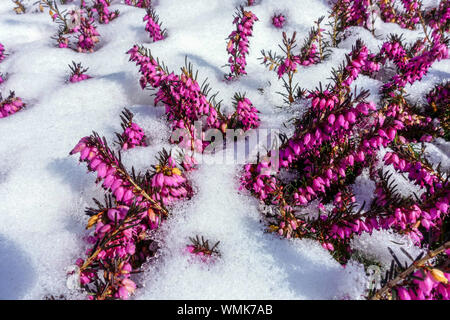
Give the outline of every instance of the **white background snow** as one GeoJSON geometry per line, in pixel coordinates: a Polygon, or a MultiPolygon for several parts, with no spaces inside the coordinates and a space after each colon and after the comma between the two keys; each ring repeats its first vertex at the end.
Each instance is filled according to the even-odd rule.
{"type": "MultiPolygon", "coordinates": [[[[251,9],[258,17],[250,43],[247,71],[249,75],[230,84],[223,81],[227,59],[225,39],[234,28],[232,24],[234,8],[244,1],[178,0],[161,0],[155,2],[155,9],[168,32],[168,39],[151,44],[142,21],[146,11],[113,0],[112,9],[120,9],[120,16],[110,24],[97,26],[102,38],[94,53],[88,54],[57,48],[51,38],[58,28],[47,13],[14,14],[12,1],[0,0],[0,42],[5,45],[8,56],[0,65],[0,72],[7,73],[7,80],[0,88],[4,97],[12,89],[28,104],[26,109],[0,121],[0,299],[41,299],[48,295],[83,298],[79,293],[69,290],[66,285],[66,270],[78,257],[84,257],[87,218],[84,214],[84,207],[93,205],[92,198],[103,198],[103,191],[94,183],[95,175],[86,173],[86,167],[67,154],[79,139],[95,130],[112,141],[114,131],[120,131],[120,113],[125,106],[130,109],[151,140],[150,147],[130,150],[124,153],[124,163],[146,170],[155,162],[154,156],[167,144],[169,130],[163,118],[163,108],[153,106],[153,98],[139,87],[137,67],[129,61],[125,52],[135,44],[144,44],[172,70],[178,71],[187,56],[199,72],[200,81],[207,78],[225,106],[231,107],[231,99],[236,91],[245,92],[261,112],[262,127],[280,127],[292,114],[274,107],[282,105],[282,98],[274,92],[282,89],[275,73],[269,73],[260,63],[260,49],[277,50],[282,32],[271,25],[271,17],[275,12],[287,15],[286,32],[296,31],[300,45],[316,19],[327,14],[329,7],[326,0],[263,0],[251,9]],[[81,62],[93,79],[73,84],[66,83],[70,72],[68,66],[72,61],[81,62]],[[264,88],[264,94],[259,93],[258,88],[264,88]]],[[[163,239],[160,257],[141,275],[143,288],[137,289],[136,299],[362,299],[365,292],[367,279],[362,264],[352,261],[344,269],[317,242],[281,239],[265,233],[256,199],[238,192],[237,178],[240,164],[224,165],[202,165],[191,177],[197,193],[192,200],[176,205],[169,221],[163,225],[159,237],[163,239]],[[185,254],[183,249],[197,233],[213,241],[220,241],[221,258],[214,263],[204,264],[185,254]]],[[[387,25],[377,21],[378,40],[362,28],[353,28],[351,36],[333,51],[328,61],[308,68],[300,68],[296,78],[302,88],[313,89],[321,81],[326,83],[332,67],[339,64],[359,36],[375,51],[382,42],[382,38],[392,32],[404,33],[407,39],[416,39],[421,33],[402,30],[396,25],[387,25]]],[[[355,247],[368,252],[383,263],[390,263],[386,246],[396,247],[393,240],[412,250],[410,241],[388,232],[379,232],[371,237],[367,235],[355,240],[355,247]]],[[[418,100],[436,82],[449,77],[450,62],[446,60],[435,64],[427,77],[408,91],[418,100]]],[[[442,142],[440,146],[429,146],[431,158],[449,165],[448,143],[442,142]]],[[[375,102],[380,82],[362,76],[355,84],[371,90],[375,102]]],[[[355,190],[363,201],[372,196],[366,192],[371,183],[363,176],[357,181],[362,187],[355,190]]],[[[404,181],[401,186],[406,193],[411,187],[404,181]]]]}

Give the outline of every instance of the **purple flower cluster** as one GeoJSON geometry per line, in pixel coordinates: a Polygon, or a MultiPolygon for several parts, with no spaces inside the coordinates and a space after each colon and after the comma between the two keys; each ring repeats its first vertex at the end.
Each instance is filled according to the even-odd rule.
{"type": "Polygon", "coordinates": [[[81,65],[81,63],[76,64],[75,62],[72,62],[72,65],[69,65],[70,71],[71,69],[71,74],[69,80],[72,83],[74,83],[89,79],[92,77],[86,74],[88,68],[83,68],[81,65]]]}
{"type": "Polygon", "coordinates": [[[70,154],[80,153],[80,161],[87,162],[88,170],[97,173],[97,181],[102,183],[103,189],[111,195],[104,205],[97,201],[98,209],[89,208],[86,212],[91,216],[88,223],[88,228],[95,226],[94,234],[87,239],[94,246],[86,251],[87,259],[78,259],[77,264],[79,268],[78,273],[80,284],[89,294],[89,299],[97,299],[101,300],[111,298],[127,299],[137,287],[131,278],[131,273],[155,253],[151,246],[153,242],[148,236],[149,231],[157,228],[168,213],[164,206],[180,199],[188,197],[192,191],[182,170],[177,165],[173,158],[165,151],[161,153],[158,165],[153,166],[153,170],[146,172],[144,180],[135,177],[134,172],[129,174],[120,160],[108,146],[105,139],[101,139],[95,132],[92,136],[82,138],[70,154]],[[103,271],[103,281],[99,276],[99,271],[103,271]]]}
{"type": "Polygon", "coordinates": [[[286,21],[286,17],[282,14],[277,14],[279,15],[274,15],[272,18],[272,24],[277,28],[283,28],[284,25],[286,21]]]}
{"type": "Polygon", "coordinates": [[[118,17],[119,13],[117,10],[113,12],[110,12],[108,8],[110,5],[110,0],[94,0],[94,2],[92,6],[92,12],[97,14],[97,18],[99,23],[103,24],[107,24],[114,19],[118,17]]]}
{"type": "MultiPolygon", "coordinates": [[[[0,43],[0,62],[2,62],[5,58],[6,57],[5,54],[5,49],[3,45],[3,44],[0,43]]],[[[0,84],[1,84],[5,81],[4,77],[1,72],[0,75],[0,84]]]]}
{"type": "Polygon", "coordinates": [[[134,6],[140,8],[147,8],[147,9],[151,7],[151,0],[125,0],[125,4],[132,6],[134,6]]]}
{"type": "Polygon", "coordinates": [[[126,150],[134,148],[137,146],[147,146],[147,141],[146,143],[147,138],[144,131],[137,123],[133,122],[133,115],[126,107],[121,116],[122,122],[121,126],[124,132],[121,135],[117,134],[118,139],[122,150],[126,150]]]}
{"type": "Polygon", "coordinates": [[[236,26],[236,30],[231,33],[228,37],[227,51],[230,55],[227,66],[230,66],[230,73],[224,77],[228,80],[232,80],[242,75],[246,74],[245,68],[247,63],[246,60],[246,56],[249,51],[249,37],[252,36],[254,22],[259,20],[251,11],[245,11],[243,7],[239,8],[236,13],[233,22],[236,26]]]}
{"type": "Polygon", "coordinates": [[[245,97],[245,95],[236,94],[234,98],[235,113],[229,116],[229,120],[228,122],[230,127],[235,128],[241,128],[245,131],[252,129],[259,128],[260,120],[258,115],[259,111],[254,107],[252,103],[249,99],[245,97]]]}
{"type": "MultiPolygon", "coordinates": [[[[304,95],[310,102],[310,108],[296,123],[296,130],[292,137],[285,139],[279,151],[280,174],[268,175],[264,169],[272,166],[270,160],[261,160],[256,164],[245,164],[242,180],[242,187],[248,190],[266,205],[278,207],[279,215],[268,217],[269,229],[286,237],[312,238],[318,241],[340,261],[345,262],[351,254],[350,240],[356,235],[382,229],[392,229],[403,234],[407,234],[419,245],[427,245],[423,232],[432,232],[432,239],[439,238],[444,219],[448,218],[450,200],[449,183],[441,172],[429,164],[425,158],[417,155],[417,151],[412,152],[407,138],[419,128],[426,129],[433,126],[430,118],[415,113],[398,89],[421,80],[434,62],[448,57],[447,47],[437,32],[433,36],[433,44],[426,48],[417,49],[420,43],[407,50],[398,38],[394,37],[384,43],[378,55],[371,53],[359,40],[346,59],[346,63],[333,73],[333,81],[325,90],[321,87],[304,95]],[[360,74],[374,75],[385,65],[387,60],[393,61],[399,72],[383,85],[384,98],[383,107],[378,109],[374,103],[367,101],[368,91],[351,94],[349,88],[360,74]],[[416,204],[409,199],[399,200],[400,195],[393,190],[389,178],[381,172],[377,172],[377,153],[382,148],[390,148],[394,152],[388,152],[384,159],[386,165],[392,164],[396,171],[407,174],[408,180],[425,190],[416,204]],[[377,182],[376,197],[367,211],[355,212],[356,200],[349,186],[361,172],[363,168],[368,168],[372,179],[377,182]],[[318,218],[312,219],[297,215],[305,210],[310,210],[314,200],[318,201],[318,218]]],[[[435,92],[429,94],[429,101],[433,101],[433,94],[447,97],[444,88],[438,87],[435,92]]],[[[432,133],[422,136],[421,141],[429,141],[439,134],[435,129],[432,133]]],[[[267,61],[273,62],[272,55],[267,55],[267,61]]],[[[292,41],[286,41],[288,49],[292,41]]]]}
{"type": "Polygon", "coordinates": [[[9,96],[5,99],[2,98],[1,93],[0,96],[0,118],[4,118],[9,116],[19,111],[26,106],[25,104],[20,97],[16,97],[14,92],[11,92],[9,96]]]}
{"type": "Polygon", "coordinates": [[[5,49],[4,45],[0,43],[0,62],[2,62],[5,58],[6,57],[5,54],[5,49]]]}
{"type": "Polygon", "coordinates": [[[148,9],[143,21],[147,21],[145,28],[146,32],[147,31],[154,42],[161,40],[162,40],[166,37],[165,33],[166,35],[165,29],[161,31],[161,23],[159,23],[159,17],[158,17],[153,9],[148,9]]]}
{"type": "Polygon", "coordinates": [[[193,122],[200,121],[203,123],[201,130],[203,131],[210,128],[217,129],[227,127],[242,126],[246,128],[252,128],[259,125],[259,120],[251,103],[246,97],[243,104],[239,104],[239,114],[227,117],[220,113],[214,103],[209,101],[203,90],[193,76],[192,67],[188,66],[182,69],[181,75],[170,73],[166,70],[152,57],[150,52],[135,46],[127,52],[130,54],[130,60],[135,62],[139,65],[142,76],[140,80],[140,84],[143,89],[149,86],[154,89],[157,89],[155,103],[161,102],[165,105],[167,118],[170,122],[173,129],[184,128],[189,130],[190,138],[183,143],[192,143],[193,150],[202,150],[207,144],[202,143],[200,139],[202,132],[197,132],[193,122]]]}

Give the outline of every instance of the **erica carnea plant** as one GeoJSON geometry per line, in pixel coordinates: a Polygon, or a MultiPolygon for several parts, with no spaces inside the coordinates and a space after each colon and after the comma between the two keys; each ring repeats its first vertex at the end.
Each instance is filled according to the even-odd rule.
{"type": "MultiPolygon", "coordinates": [[[[6,58],[5,51],[5,47],[0,42],[0,63],[6,58]]],[[[0,74],[0,84],[1,84],[5,81],[5,77],[1,72],[0,74]]]]}
{"type": "Polygon", "coordinates": [[[192,65],[187,63],[181,70],[180,76],[170,71],[158,59],[154,58],[149,50],[142,47],[135,46],[129,50],[130,60],[135,62],[140,68],[141,75],[140,83],[142,88],[150,88],[156,91],[155,103],[162,103],[165,107],[166,116],[173,130],[185,128],[188,133],[188,140],[184,140],[183,144],[190,143],[188,147],[192,150],[202,151],[209,143],[201,139],[202,132],[208,129],[220,129],[223,133],[226,128],[255,128],[259,126],[259,120],[257,113],[250,100],[242,95],[237,95],[236,109],[235,113],[228,116],[222,114],[220,104],[215,101],[216,94],[207,97],[211,89],[205,81],[201,87],[197,80],[197,73],[193,71],[192,65]],[[196,121],[201,122],[200,132],[195,126],[196,121]]]}
{"type": "Polygon", "coordinates": [[[147,21],[145,28],[145,29],[149,34],[150,38],[155,42],[161,40],[163,40],[166,36],[166,29],[161,29],[162,23],[159,22],[159,18],[158,16],[153,9],[147,9],[147,13],[143,19],[143,21],[147,21]]]}
{"type": "Polygon", "coordinates": [[[151,0],[125,0],[125,4],[141,8],[145,8],[147,9],[151,7],[151,0]]]}
{"type": "Polygon", "coordinates": [[[394,258],[392,262],[391,267],[386,273],[381,282],[381,288],[375,288],[370,293],[371,299],[376,300],[382,299],[419,300],[446,300],[450,299],[450,288],[449,284],[450,278],[450,273],[448,269],[448,262],[450,258],[450,241],[447,242],[435,249],[429,251],[425,256],[422,252],[418,257],[414,258],[407,252],[403,248],[403,252],[411,261],[411,265],[407,264],[403,265],[392,251],[391,252],[394,258]]]}
{"type": "Polygon", "coordinates": [[[242,75],[246,74],[245,68],[247,63],[246,60],[246,56],[249,52],[249,37],[252,36],[254,22],[259,20],[251,11],[247,11],[242,7],[236,10],[233,22],[236,26],[236,30],[231,33],[228,37],[227,51],[230,55],[227,66],[230,66],[230,73],[224,77],[228,80],[232,80],[242,75]]]}
{"type": "Polygon", "coordinates": [[[94,0],[93,4],[92,5],[92,12],[96,14],[99,23],[106,24],[118,17],[119,13],[119,11],[117,10],[113,11],[115,12],[110,12],[109,9],[110,4],[111,0],[94,0]]]}
{"type": "MultiPolygon", "coordinates": [[[[96,44],[99,42],[99,34],[95,26],[94,13],[98,13],[99,18],[102,11],[92,7],[87,6],[83,1],[79,9],[67,12],[67,10],[60,10],[55,0],[41,0],[41,4],[45,7],[49,8],[49,13],[53,21],[57,23],[59,27],[57,34],[54,38],[60,48],[71,48],[80,52],[93,52],[96,44]]],[[[101,21],[105,22],[106,17],[102,15],[101,21]]],[[[108,21],[112,19],[108,17],[108,21]]]]}
{"type": "MultiPolygon", "coordinates": [[[[135,292],[136,285],[132,278],[133,273],[139,272],[142,264],[155,255],[158,245],[152,238],[152,230],[156,229],[168,215],[170,211],[165,207],[178,200],[188,198],[192,195],[192,190],[185,176],[185,170],[183,164],[178,164],[170,154],[164,150],[160,153],[156,164],[144,173],[136,173],[134,169],[128,170],[122,162],[120,150],[116,152],[109,147],[106,140],[94,132],[91,136],[82,138],[70,154],[80,153],[80,161],[85,162],[89,171],[97,173],[97,181],[107,194],[103,203],[94,199],[97,208],[89,208],[85,211],[90,217],[87,228],[95,227],[94,233],[87,239],[93,246],[86,251],[86,258],[77,260],[75,269],[72,275],[77,283],[88,293],[90,299],[126,299],[135,292]]],[[[126,109],[122,120],[128,121],[133,115],[126,109]]],[[[116,134],[126,144],[130,136],[116,134]]]]}
{"type": "Polygon", "coordinates": [[[200,257],[203,262],[210,262],[212,258],[219,257],[220,253],[217,248],[221,241],[216,242],[212,247],[210,247],[209,240],[205,240],[203,236],[200,238],[198,235],[194,238],[190,238],[191,244],[186,246],[186,251],[195,256],[200,257]]]}
{"type": "Polygon", "coordinates": [[[297,98],[302,96],[302,91],[294,81],[294,76],[297,71],[298,65],[305,66],[317,63],[325,58],[326,52],[325,44],[322,33],[324,30],[319,26],[325,17],[321,17],[316,23],[318,28],[313,27],[300,50],[300,52],[296,51],[297,43],[295,31],[291,37],[287,37],[287,33],[283,32],[282,46],[279,46],[283,53],[281,55],[271,51],[266,52],[265,50],[261,50],[262,58],[262,63],[271,70],[275,71],[283,82],[284,87],[286,92],[281,94],[284,98],[285,104],[292,104],[297,98]]]}
{"type": "Polygon", "coordinates": [[[272,24],[277,28],[283,28],[284,25],[286,21],[286,17],[282,14],[277,14],[272,17],[272,24]]]}
{"type": "Polygon", "coordinates": [[[426,74],[432,63],[448,56],[448,47],[435,35],[435,42],[417,53],[413,45],[407,52],[409,59],[403,59],[397,73],[381,87],[385,95],[383,106],[380,110],[371,102],[367,91],[351,93],[350,86],[361,73],[374,74],[380,69],[380,57],[387,51],[396,50],[389,58],[395,58],[399,51],[397,46],[385,44],[378,55],[371,54],[362,42],[358,40],[342,66],[333,71],[333,82],[324,89],[320,86],[304,95],[310,102],[310,107],[296,123],[296,133],[291,137],[284,137],[280,152],[281,174],[273,176],[264,175],[262,169],[270,163],[249,164],[245,166],[243,185],[265,204],[277,207],[277,214],[268,217],[269,229],[287,237],[315,238],[340,261],[345,262],[351,254],[349,242],[354,235],[378,229],[392,229],[403,234],[407,234],[419,245],[430,245],[423,235],[424,231],[438,237],[442,232],[443,219],[448,215],[449,191],[448,175],[429,163],[423,154],[414,144],[426,137],[426,142],[440,135],[442,131],[431,128],[405,99],[403,89],[406,84],[418,81],[426,74]],[[409,180],[427,191],[418,199],[403,198],[396,191],[386,174],[376,169],[378,161],[377,155],[380,148],[390,148],[394,153],[387,152],[383,160],[386,165],[393,164],[395,170],[408,174],[409,180]],[[356,207],[356,200],[350,186],[366,166],[377,186],[377,197],[372,203],[369,210],[356,207]],[[311,210],[311,206],[317,206],[317,215],[302,216],[303,210],[311,210]],[[429,132],[416,140],[411,133],[418,134],[417,126],[429,132]],[[289,173],[289,179],[284,178],[283,172],[289,173]]]}
{"type": "Polygon", "coordinates": [[[25,104],[20,97],[16,97],[14,92],[10,92],[9,96],[5,98],[2,97],[1,92],[0,95],[0,118],[4,118],[9,116],[19,111],[26,106],[25,104]]]}
{"type": "Polygon", "coordinates": [[[441,84],[436,85],[426,96],[427,102],[424,112],[428,115],[438,120],[442,127],[444,131],[444,138],[448,141],[450,141],[450,108],[447,107],[450,105],[450,82],[448,81],[441,84]]]}
{"type": "Polygon", "coordinates": [[[5,49],[4,45],[0,43],[0,62],[2,62],[6,57],[5,53],[5,49]]]}
{"type": "Polygon", "coordinates": [[[121,119],[122,121],[121,126],[123,130],[123,134],[117,134],[118,142],[122,150],[126,150],[134,148],[137,146],[147,146],[147,141],[146,143],[147,138],[143,130],[137,123],[133,122],[133,115],[130,110],[126,109],[122,112],[121,119]]]}
{"type": "Polygon", "coordinates": [[[242,94],[236,93],[234,97],[233,105],[234,105],[236,111],[232,114],[228,116],[229,120],[228,119],[227,127],[234,128],[240,128],[246,131],[251,129],[255,129],[259,127],[260,121],[258,114],[259,112],[253,105],[251,101],[242,94]]]}
{"type": "Polygon", "coordinates": [[[92,77],[85,73],[88,71],[88,68],[83,68],[81,64],[82,63],[78,63],[72,62],[72,65],[69,65],[69,66],[71,73],[69,80],[72,84],[73,83],[89,79],[92,77]]]}

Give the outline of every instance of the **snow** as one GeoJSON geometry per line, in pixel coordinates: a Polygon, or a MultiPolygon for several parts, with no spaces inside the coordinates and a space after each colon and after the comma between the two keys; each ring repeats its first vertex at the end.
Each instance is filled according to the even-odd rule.
{"type": "MultiPolygon", "coordinates": [[[[102,38],[95,53],[83,54],[71,50],[55,48],[52,38],[58,28],[46,13],[14,14],[12,1],[0,1],[0,42],[5,45],[9,57],[0,64],[0,71],[7,74],[7,81],[0,86],[0,90],[5,96],[11,89],[28,104],[26,109],[0,121],[0,288],[0,299],[40,299],[52,295],[74,299],[83,297],[66,287],[66,271],[87,249],[84,208],[92,205],[92,197],[103,198],[103,192],[95,183],[95,176],[86,174],[86,168],[67,154],[78,140],[95,130],[112,142],[115,131],[120,131],[120,113],[125,106],[135,113],[135,121],[145,130],[151,146],[125,151],[122,158],[129,167],[145,170],[155,163],[155,156],[163,147],[171,149],[167,141],[170,133],[163,119],[163,107],[153,108],[153,98],[139,87],[137,69],[124,53],[135,44],[144,44],[172,70],[178,71],[187,56],[199,72],[200,80],[207,78],[228,108],[235,91],[245,92],[261,112],[262,128],[280,128],[293,114],[274,107],[282,105],[282,98],[274,92],[283,89],[275,73],[266,72],[259,59],[261,49],[280,51],[281,31],[270,26],[270,18],[276,11],[288,15],[285,30],[288,34],[295,30],[300,45],[318,17],[328,13],[327,1],[321,0],[285,1],[265,0],[250,9],[261,19],[255,25],[248,60],[248,76],[231,83],[223,83],[223,76],[228,70],[222,67],[227,61],[225,37],[233,30],[232,17],[235,7],[244,1],[176,0],[159,1],[155,8],[168,33],[168,39],[151,44],[142,21],[145,10],[124,5],[115,0],[111,9],[120,9],[120,16],[110,24],[97,26],[102,38]],[[72,61],[81,62],[93,78],[75,84],[68,84],[69,66],[72,61]],[[262,95],[257,88],[265,89],[262,95]]],[[[176,205],[172,216],[158,233],[163,245],[158,260],[148,265],[142,277],[143,288],[137,290],[136,299],[362,299],[366,288],[366,277],[363,264],[353,261],[343,268],[317,243],[305,240],[287,240],[265,233],[256,199],[237,191],[239,164],[213,165],[202,164],[192,177],[196,193],[193,199],[176,205]],[[182,250],[197,233],[213,242],[220,241],[221,258],[208,264],[191,259],[182,250]]],[[[361,36],[371,49],[376,49],[382,43],[365,30],[355,27],[352,36],[331,53],[329,61],[299,70],[296,79],[302,88],[313,89],[320,82],[327,83],[332,68],[342,61],[356,39],[361,36]]],[[[448,78],[449,60],[437,63],[424,81],[408,90],[417,98],[438,80],[448,78]]],[[[378,254],[373,248],[380,248],[393,235],[381,233],[373,237],[364,236],[353,244],[361,250],[369,251],[385,263],[385,250],[378,254]]],[[[437,161],[449,161],[448,143],[442,142],[437,146],[429,146],[431,157],[437,161]]],[[[391,24],[383,24],[378,21],[376,27],[382,36],[394,32],[405,33],[408,39],[419,36],[419,32],[404,31],[391,24]]],[[[371,184],[362,176],[356,182],[357,199],[370,199],[371,184]]],[[[376,102],[379,82],[362,76],[355,84],[370,90],[376,102]]]]}
{"type": "Polygon", "coordinates": [[[199,190],[195,199],[186,203],[177,214],[161,230],[165,244],[162,250],[162,263],[148,269],[147,274],[156,276],[147,278],[141,299],[147,299],[308,299],[359,298],[364,287],[363,269],[361,265],[349,265],[344,269],[317,243],[309,241],[286,241],[264,233],[255,201],[247,196],[236,194],[235,189],[236,183],[232,173],[238,170],[234,165],[213,166],[204,165],[191,177],[199,190]],[[191,235],[201,234],[213,243],[220,240],[219,248],[222,256],[217,260],[206,265],[202,261],[191,261],[183,251],[191,235]]]}

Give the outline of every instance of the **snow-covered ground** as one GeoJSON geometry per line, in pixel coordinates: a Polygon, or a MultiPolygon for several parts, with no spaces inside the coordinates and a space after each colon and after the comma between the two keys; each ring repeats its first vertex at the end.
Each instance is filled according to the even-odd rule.
{"type": "MultiPolygon", "coordinates": [[[[8,56],[0,65],[0,72],[7,73],[7,81],[0,86],[0,91],[5,97],[11,89],[27,103],[27,108],[0,121],[0,299],[41,299],[48,295],[76,298],[82,297],[66,287],[66,268],[84,254],[87,218],[83,208],[92,205],[92,197],[102,199],[103,191],[94,183],[95,175],[86,173],[86,167],[67,154],[81,137],[88,135],[94,130],[112,140],[116,131],[120,131],[119,115],[125,106],[135,113],[135,120],[150,138],[151,146],[124,151],[124,164],[145,170],[155,163],[155,156],[163,147],[170,148],[167,142],[170,132],[163,118],[163,107],[153,108],[153,97],[139,86],[137,69],[125,53],[135,44],[144,44],[172,70],[178,71],[187,57],[199,71],[200,80],[207,78],[225,106],[231,107],[231,99],[235,91],[245,92],[261,113],[262,127],[278,128],[293,115],[276,107],[282,105],[282,98],[274,92],[282,89],[275,73],[267,71],[260,63],[260,49],[278,50],[282,31],[271,26],[271,16],[282,11],[287,17],[286,33],[297,31],[297,37],[301,43],[316,19],[329,11],[327,0],[263,0],[251,9],[260,20],[255,25],[248,59],[247,76],[233,83],[223,82],[223,74],[229,71],[222,67],[228,60],[225,39],[232,30],[233,9],[243,1],[179,0],[156,1],[155,9],[168,32],[167,40],[151,43],[142,21],[145,11],[113,0],[112,9],[120,9],[120,16],[110,24],[97,26],[102,38],[95,52],[88,54],[57,48],[51,38],[58,28],[47,13],[14,14],[12,1],[0,0],[0,43],[4,43],[8,56]],[[68,83],[69,65],[72,61],[81,62],[93,78],[79,83],[68,83]]],[[[151,264],[141,276],[144,287],[137,291],[136,299],[278,299],[363,299],[367,281],[363,265],[353,260],[344,269],[317,243],[305,240],[285,240],[265,233],[256,199],[238,192],[239,164],[217,165],[203,165],[191,176],[196,192],[194,198],[177,205],[158,234],[163,240],[159,258],[151,264]],[[221,258],[211,264],[204,264],[187,255],[184,249],[190,237],[197,234],[220,243],[221,258]]],[[[359,36],[375,51],[388,33],[403,33],[407,39],[416,39],[421,32],[406,31],[393,24],[384,24],[378,21],[376,27],[380,40],[361,28],[352,28],[350,37],[334,50],[327,62],[299,70],[296,79],[304,89],[313,89],[320,81],[327,83],[332,67],[341,62],[359,36]]],[[[364,236],[354,241],[354,248],[370,253],[370,257],[389,264],[387,246],[413,249],[410,241],[388,232],[377,232],[373,237],[364,236]]],[[[445,60],[435,64],[424,80],[407,89],[414,99],[421,99],[435,82],[449,79],[450,61],[445,60]]],[[[430,160],[450,167],[449,144],[442,141],[435,145],[429,145],[430,160]]],[[[361,203],[373,196],[370,181],[362,176],[356,182],[355,190],[361,203]]],[[[376,102],[380,82],[361,75],[354,85],[370,89],[376,102]]],[[[408,193],[412,187],[399,177],[401,190],[408,193]]]]}

